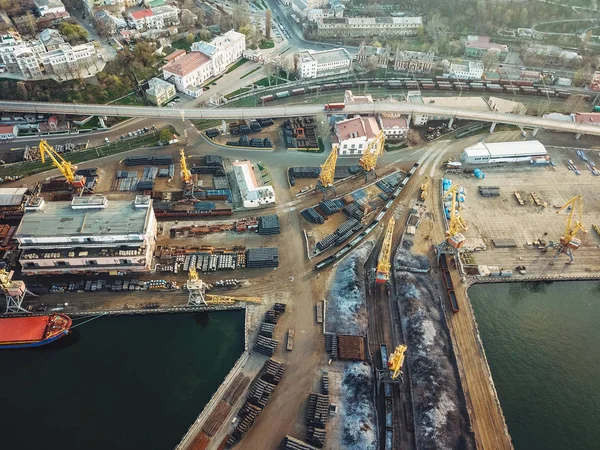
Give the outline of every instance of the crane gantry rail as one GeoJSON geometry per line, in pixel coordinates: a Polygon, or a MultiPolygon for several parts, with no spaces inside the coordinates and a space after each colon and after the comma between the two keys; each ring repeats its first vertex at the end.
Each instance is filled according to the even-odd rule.
{"type": "Polygon", "coordinates": [[[387,226],[378,261],[375,282],[377,284],[384,284],[389,281],[389,276],[391,265],[391,253],[392,241],[395,223],[395,219],[391,217],[387,226]]]}

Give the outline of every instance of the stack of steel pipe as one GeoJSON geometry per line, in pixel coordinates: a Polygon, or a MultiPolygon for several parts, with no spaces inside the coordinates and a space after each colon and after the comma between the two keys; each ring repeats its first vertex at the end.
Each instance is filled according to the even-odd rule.
{"type": "Polygon", "coordinates": [[[311,393],[309,397],[309,401],[306,419],[306,424],[314,427],[325,428],[329,414],[329,396],[327,395],[315,393],[311,393]]]}
{"type": "Polygon", "coordinates": [[[283,450],[316,450],[316,447],[315,447],[297,439],[290,436],[286,436],[284,443],[283,450]]]}
{"type": "Polygon", "coordinates": [[[306,440],[309,443],[321,449],[325,444],[326,434],[326,430],[323,428],[321,428],[310,426],[308,428],[306,440]]]}

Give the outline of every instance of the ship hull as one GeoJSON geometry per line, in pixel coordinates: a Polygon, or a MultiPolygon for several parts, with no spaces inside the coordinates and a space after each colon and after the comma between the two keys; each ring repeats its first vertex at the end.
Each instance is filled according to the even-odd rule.
{"type": "Polygon", "coordinates": [[[49,344],[69,334],[69,330],[65,330],[59,334],[50,338],[38,341],[23,343],[25,342],[4,343],[0,343],[0,350],[3,349],[27,348],[32,347],[37,347],[49,344]]]}

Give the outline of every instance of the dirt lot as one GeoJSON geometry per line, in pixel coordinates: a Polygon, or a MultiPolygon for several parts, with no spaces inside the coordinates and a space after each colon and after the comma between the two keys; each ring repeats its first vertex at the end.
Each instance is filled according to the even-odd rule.
{"type": "MultiPolygon", "coordinates": [[[[476,264],[504,265],[506,269],[514,269],[516,265],[523,264],[535,274],[541,275],[548,271],[554,272],[565,268],[562,263],[549,268],[550,261],[556,253],[551,250],[546,254],[532,248],[530,244],[538,239],[557,242],[564,233],[568,215],[567,211],[557,214],[557,209],[577,194],[584,197],[583,223],[589,233],[578,233],[583,245],[575,254],[581,256],[582,264],[580,269],[589,264],[596,265],[591,258],[598,256],[599,237],[592,228],[592,224],[600,224],[600,199],[597,195],[600,184],[600,178],[591,174],[573,150],[548,147],[549,153],[557,167],[533,167],[524,163],[503,167],[484,169],[486,176],[481,180],[463,175],[449,177],[466,188],[467,194],[463,215],[470,228],[464,233],[468,240],[482,238],[488,250],[476,253],[474,257],[476,264]],[[477,186],[500,186],[501,196],[486,198],[479,195],[477,186]],[[514,239],[518,247],[511,249],[495,249],[493,239],[514,239]],[[581,171],[581,176],[568,169],[566,162],[571,158],[581,171]],[[513,193],[518,190],[526,204],[521,207],[513,193]],[[530,194],[534,192],[545,206],[536,206],[530,194]]],[[[591,161],[600,164],[600,158],[592,151],[585,153],[591,161]]],[[[567,262],[569,257],[561,256],[558,261],[567,262]]],[[[568,269],[572,272],[577,269],[568,269]]]]}

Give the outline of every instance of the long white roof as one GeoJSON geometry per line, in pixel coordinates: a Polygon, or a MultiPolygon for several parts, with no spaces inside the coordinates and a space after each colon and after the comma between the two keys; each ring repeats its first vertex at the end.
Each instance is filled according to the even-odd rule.
{"type": "Polygon", "coordinates": [[[543,156],[547,155],[547,151],[542,143],[536,140],[524,141],[504,142],[492,143],[479,142],[465,149],[464,151],[469,157],[484,156],[488,156],[491,158],[519,156],[543,156]]]}

